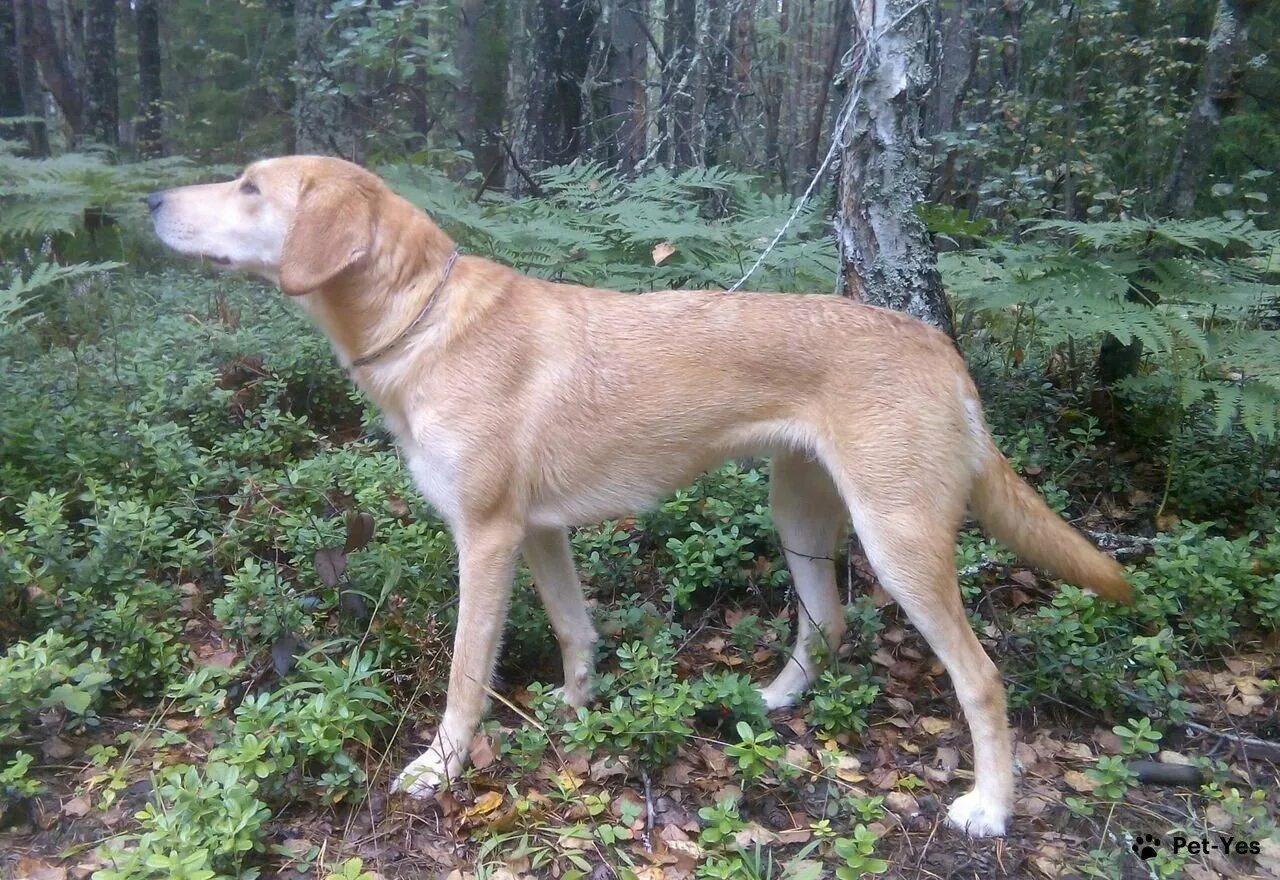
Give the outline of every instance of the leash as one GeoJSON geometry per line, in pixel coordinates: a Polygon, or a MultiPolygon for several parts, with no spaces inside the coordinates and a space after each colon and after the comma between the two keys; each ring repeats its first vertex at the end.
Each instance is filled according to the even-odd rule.
{"type": "Polygon", "coordinates": [[[442,276],[418,314],[407,326],[390,341],[372,352],[352,361],[351,368],[360,368],[373,363],[404,342],[406,338],[427,316],[450,277],[453,268],[460,255],[459,251],[455,248],[451,253],[445,265],[442,276]]]}

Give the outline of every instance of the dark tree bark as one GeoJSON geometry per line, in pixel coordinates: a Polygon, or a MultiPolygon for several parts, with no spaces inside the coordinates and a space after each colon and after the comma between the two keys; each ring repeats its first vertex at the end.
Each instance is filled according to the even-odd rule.
{"type": "Polygon", "coordinates": [[[662,79],[664,133],[667,143],[667,164],[671,167],[680,168],[692,166],[695,162],[694,78],[697,61],[697,0],[665,0],[665,15],[663,43],[667,57],[662,79]]]}
{"type": "Polygon", "coordinates": [[[873,0],[855,9],[854,44],[863,55],[855,61],[850,97],[857,100],[844,144],[839,183],[839,209],[835,224],[841,257],[841,286],[844,294],[858,300],[903,311],[951,334],[951,317],[928,232],[914,208],[922,199],[919,177],[919,137],[924,94],[930,83],[926,36],[927,12],[923,6],[911,13],[912,0],[873,0]]]}
{"type": "Polygon", "coordinates": [[[138,48],[138,90],[139,116],[137,131],[139,152],[145,159],[163,155],[163,111],[161,77],[160,26],[158,0],[135,0],[135,20],[138,48]]]}
{"type": "Polygon", "coordinates": [[[1212,30],[1207,46],[1199,88],[1169,175],[1164,188],[1162,206],[1165,214],[1185,218],[1192,214],[1201,182],[1214,150],[1223,119],[1232,112],[1239,97],[1238,83],[1241,72],[1241,63],[1247,43],[1248,19],[1256,5],[1256,0],[1219,0],[1212,30]]]}
{"type": "Polygon", "coordinates": [[[837,72],[839,61],[845,51],[849,29],[848,18],[851,4],[837,0],[833,24],[829,34],[829,47],[822,78],[819,84],[819,93],[806,140],[806,155],[805,170],[811,175],[818,169],[820,149],[830,96],[830,91],[837,72]]]}
{"type": "Polygon", "coordinates": [[[72,51],[66,40],[60,39],[55,28],[48,0],[17,0],[16,8],[22,8],[26,27],[26,45],[36,60],[44,82],[71,130],[73,136],[80,134],[84,127],[84,96],[72,66],[72,51]]]}
{"type": "Polygon", "coordinates": [[[31,0],[13,0],[12,6],[13,52],[14,73],[20,101],[20,114],[34,118],[24,125],[29,154],[34,157],[43,157],[49,155],[49,143],[44,92],[39,81],[38,59],[34,37],[31,32],[31,0]]]}
{"type": "Polygon", "coordinates": [[[534,15],[534,65],[530,72],[529,99],[520,145],[520,165],[534,170],[569,162],[579,155],[584,142],[582,127],[585,117],[582,87],[590,59],[596,14],[589,0],[538,0],[534,15]]]}
{"type": "Polygon", "coordinates": [[[936,65],[936,83],[930,94],[924,122],[924,135],[929,136],[953,130],[956,126],[960,108],[975,73],[978,34],[973,22],[969,0],[948,0],[940,5],[943,21],[936,65]]]}
{"type": "Polygon", "coordinates": [[[88,0],[85,8],[84,25],[85,63],[84,112],[84,133],[96,142],[114,147],[119,144],[119,113],[117,47],[117,0],[88,0]]]}
{"type": "Polygon", "coordinates": [[[613,130],[611,156],[611,162],[624,172],[634,171],[646,155],[647,100],[646,83],[648,59],[648,45],[643,23],[644,7],[641,0],[614,0],[609,11],[607,74],[608,81],[607,98],[610,126],[613,130]]]}
{"type": "MultiPolygon", "coordinates": [[[[781,142],[781,120],[783,96],[787,91],[785,77],[777,75],[762,76],[762,91],[765,162],[768,167],[776,170],[784,189],[790,189],[786,165],[782,155],[781,142]]],[[[778,50],[774,58],[765,62],[766,66],[771,66],[774,71],[786,70],[787,60],[786,46],[790,19],[790,0],[780,0],[778,18],[778,50]]]]}
{"type": "Polygon", "coordinates": [[[508,51],[506,35],[506,4],[500,0],[463,0],[457,40],[457,60],[463,78],[459,94],[458,119],[462,143],[475,157],[475,167],[483,176],[484,188],[501,189],[504,183],[505,160],[501,146],[502,131],[505,119],[505,100],[508,70],[508,51]]]}
{"type": "Polygon", "coordinates": [[[10,117],[23,115],[24,110],[18,71],[19,63],[19,52],[14,4],[0,4],[0,116],[10,117]]]}

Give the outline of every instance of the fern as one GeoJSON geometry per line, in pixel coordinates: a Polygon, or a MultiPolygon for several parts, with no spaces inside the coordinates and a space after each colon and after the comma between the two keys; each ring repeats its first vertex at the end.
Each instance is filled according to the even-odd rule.
{"type": "Polygon", "coordinates": [[[108,214],[117,219],[138,219],[142,217],[141,197],[154,190],[186,182],[209,171],[197,169],[183,158],[168,158],[124,165],[111,165],[105,152],[75,152],[44,159],[34,159],[16,156],[0,148],[0,240],[26,240],[51,234],[73,234],[84,228],[86,213],[108,214]]]}
{"type": "Polygon", "coordinates": [[[14,331],[37,316],[34,312],[21,313],[29,307],[33,294],[42,289],[90,275],[112,270],[124,264],[114,262],[100,262],[63,265],[53,263],[40,263],[24,278],[20,273],[15,271],[6,286],[0,287],[0,337],[14,331]]]}
{"type": "Polygon", "coordinates": [[[1132,394],[1159,387],[1171,393],[1183,408],[1207,405],[1220,432],[1238,424],[1255,437],[1275,437],[1280,419],[1280,341],[1260,324],[1280,297],[1280,286],[1269,280],[1276,264],[1269,261],[1280,242],[1280,232],[1259,229],[1249,220],[1206,219],[1181,221],[1040,222],[1031,231],[1053,235],[1017,245],[998,243],[972,251],[943,255],[940,264],[957,307],[974,309],[991,319],[1010,310],[1044,347],[1097,342],[1107,333],[1123,341],[1140,340],[1147,357],[1147,372],[1128,380],[1123,387],[1132,394]]]}
{"type": "MultiPolygon", "coordinates": [[[[544,277],[634,291],[692,287],[727,287],[739,279],[794,209],[792,198],[760,193],[754,176],[721,168],[689,169],[676,174],[660,169],[631,181],[597,164],[578,163],[545,170],[538,177],[544,196],[515,200],[493,195],[477,201],[472,194],[432,171],[398,165],[380,170],[398,191],[428,211],[470,252],[491,257],[544,277]],[[652,254],[659,243],[671,243],[676,252],[656,266],[652,254]],[[711,194],[718,209],[714,214],[706,209],[711,194]]],[[[755,289],[825,291],[832,289],[836,259],[834,244],[826,233],[820,198],[808,203],[782,241],[767,256],[751,285],[755,289]]]]}

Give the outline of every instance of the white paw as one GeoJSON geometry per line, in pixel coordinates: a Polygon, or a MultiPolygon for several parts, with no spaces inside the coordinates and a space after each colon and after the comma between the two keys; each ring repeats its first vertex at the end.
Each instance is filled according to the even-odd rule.
{"type": "Polygon", "coordinates": [[[568,678],[565,685],[552,691],[566,704],[574,709],[587,707],[594,700],[594,685],[592,677],[589,671],[583,670],[568,678]]]}
{"type": "Polygon", "coordinates": [[[408,765],[397,777],[392,787],[392,791],[400,791],[416,799],[429,800],[445,788],[450,780],[450,775],[443,760],[432,750],[428,750],[408,765]]]}
{"type": "Polygon", "coordinates": [[[955,800],[948,811],[947,820],[949,825],[974,837],[1005,836],[1011,809],[975,790],[963,795],[955,800]]]}
{"type": "Polygon", "coordinates": [[[799,700],[802,690],[793,690],[785,686],[781,687],[776,682],[758,691],[767,710],[772,711],[779,709],[788,708],[795,705],[799,700]]]}

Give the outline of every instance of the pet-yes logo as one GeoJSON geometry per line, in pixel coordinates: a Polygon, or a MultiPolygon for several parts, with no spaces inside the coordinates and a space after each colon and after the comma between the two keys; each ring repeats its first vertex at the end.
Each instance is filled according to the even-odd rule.
{"type": "Polygon", "coordinates": [[[1245,841],[1234,836],[1219,834],[1209,837],[1194,838],[1183,835],[1175,835],[1164,842],[1148,832],[1136,836],[1131,846],[1132,851],[1145,862],[1156,858],[1161,848],[1166,846],[1174,855],[1184,851],[1191,855],[1202,855],[1215,852],[1230,856],[1256,855],[1260,853],[1260,841],[1245,841]]]}

